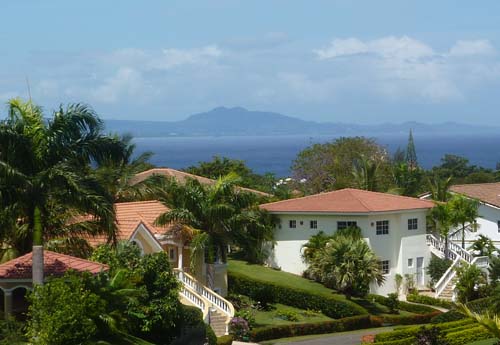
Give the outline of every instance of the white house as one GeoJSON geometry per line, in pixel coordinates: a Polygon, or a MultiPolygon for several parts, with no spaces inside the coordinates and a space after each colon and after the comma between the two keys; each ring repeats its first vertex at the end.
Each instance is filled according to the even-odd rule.
{"type": "MultiPolygon", "coordinates": [[[[450,187],[450,192],[453,194],[460,194],[470,198],[478,200],[480,202],[479,209],[479,217],[477,218],[478,228],[474,231],[467,231],[465,237],[466,247],[469,247],[472,243],[480,234],[488,237],[494,241],[496,247],[500,248],[500,182],[495,183],[468,184],[458,185],[454,185],[450,187]]],[[[456,242],[461,242],[461,233],[458,232],[451,236],[452,240],[456,242]]],[[[424,199],[430,198],[430,194],[426,194],[421,197],[424,199]]]]}
{"type": "Polygon", "coordinates": [[[277,216],[279,220],[275,234],[276,244],[269,259],[269,264],[288,272],[300,274],[307,268],[301,257],[302,248],[311,236],[321,231],[329,235],[344,227],[355,225],[361,229],[364,238],[380,259],[386,278],[385,284],[379,287],[373,284],[371,292],[385,295],[395,291],[395,274],[411,274],[415,277],[417,285],[422,288],[427,284],[428,278],[425,272],[425,268],[431,256],[429,247],[426,243],[426,214],[434,205],[432,201],[354,189],[343,189],[336,191],[260,205],[262,208],[277,216]]]}

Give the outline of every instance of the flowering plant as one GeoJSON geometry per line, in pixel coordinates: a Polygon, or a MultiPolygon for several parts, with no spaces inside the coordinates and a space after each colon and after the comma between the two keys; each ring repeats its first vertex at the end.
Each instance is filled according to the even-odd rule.
{"type": "Polygon", "coordinates": [[[244,318],[240,317],[235,317],[230,321],[229,326],[229,333],[237,340],[243,340],[244,337],[248,337],[249,329],[248,323],[244,318]]]}

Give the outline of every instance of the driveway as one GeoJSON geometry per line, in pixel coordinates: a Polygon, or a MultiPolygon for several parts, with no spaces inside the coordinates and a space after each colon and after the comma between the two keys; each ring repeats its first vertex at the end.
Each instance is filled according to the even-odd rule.
{"type": "Polygon", "coordinates": [[[390,327],[384,327],[377,329],[361,330],[352,332],[348,332],[335,334],[331,334],[331,336],[323,336],[320,338],[312,338],[293,341],[292,339],[282,342],[276,342],[275,345],[282,344],[313,345],[358,345],[361,343],[361,339],[364,335],[375,334],[391,331],[393,329],[390,327]]]}

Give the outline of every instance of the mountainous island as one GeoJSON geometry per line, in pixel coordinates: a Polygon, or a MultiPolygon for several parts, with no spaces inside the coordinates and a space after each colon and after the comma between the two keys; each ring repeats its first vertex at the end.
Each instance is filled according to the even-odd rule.
{"type": "Polygon", "coordinates": [[[218,107],[209,111],[192,115],[181,121],[158,121],[106,120],[106,126],[108,130],[121,133],[129,133],[136,137],[198,136],[251,136],[306,135],[366,135],[371,136],[383,134],[396,134],[407,133],[411,129],[420,133],[430,134],[435,133],[441,135],[445,134],[488,133],[498,132],[499,128],[456,123],[452,122],[433,124],[428,124],[416,122],[392,123],[384,123],[373,125],[365,125],[334,122],[320,122],[308,121],[274,112],[254,111],[239,107],[228,108],[224,107],[218,107]]]}

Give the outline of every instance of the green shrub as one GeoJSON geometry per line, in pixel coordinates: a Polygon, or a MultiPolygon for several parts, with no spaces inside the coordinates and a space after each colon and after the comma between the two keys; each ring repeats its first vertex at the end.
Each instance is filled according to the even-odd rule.
{"type": "Polygon", "coordinates": [[[264,286],[273,298],[273,303],[280,303],[302,309],[309,309],[318,310],[327,316],[334,318],[342,318],[351,316],[367,314],[366,310],[360,306],[339,296],[332,294],[312,293],[305,290],[289,287],[249,277],[238,273],[230,272],[228,275],[228,285],[231,293],[241,294],[246,295],[255,300],[257,300],[256,296],[259,296],[264,286]]]}
{"type": "Polygon", "coordinates": [[[414,345],[415,343],[415,337],[410,337],[408,338],[400,339],[396,340],[379,342],[376,342],[377,345],[414,345]]]}
{"type": "Polygon", "coordinates": [[[431,259],[426,269],[426,272],[430,277],[431,284],[433,285],[439,281],[443,275],[451,265],[452,261],[448,259],[442,259],[434,255],[432,255],[431,259]]]}
{"type": "Polygon", "coordinates": [[[466,318],[463,314],[455,310],[450,310],[450,311],[443,313],[432,318],[430,322],[434,324],[443,323],[461,320],[466,318]]]}
{"type": "Polygon", "coordinates": [[[347,317],[342,319],[312,323],[295,324],[274,326],[269,326],[257,328],[249,332],[251,340],[256,342],[273,339],[306,335],[330,333],[354,330],[380,326],[376,322],[374,323],[369,315],[347,317]]]}
{"type": "Polygon", "coordinates": [[[492,337],[492,334],[486,330],[483,326],[478,325],[478,326],[455,332],[451,332],[446,335],[446,339],[447,339],[450,345],[461,345],[480,340],[488,339],[492,337]]]}
{"type": "MultiPolygon", "coordinates": [[[[433,313],[437,311],[437,310],[431,307],[427,306],[416,305],[411,303],[408,303],[403,301],[399,301],[398,305],[398,309],[410,312],[420,314],[424,314],[433,313]]],[[[386,306],[389,307],[390,303],[389,298],[381,295],[369,294],[366,298],[373,301],[386,306]]]]}
{"type": "Polygon", "coordinates": [[[389,315],[383,316],[383,320],[385,324],[400,325],[405,325],[420,324],[429,323],[431,319],[438,315],[442,314],[439,310],[434,312],[425,314],[417,314],[404,316],[400,315],[389,315]]]}
{"type": "Polygon", "coordinates": [[[388,294],[386,302],[387,303],[386,305],[389,309],[391,313],[397,313],[398,307],[399,307],[399,303],[398,294],[396,293],[391,293],[389,294],[388,294]]]}
{"type": "Polygon", "coordinates": [[[416,340],[415,345],[449,345],[447,340],[441,330],[436,327],[422,327],[416,335],[416,340]]]}
{"type": "Polygon", "coordinates": [[[407,295],[407,301],[411,302],[424,304],[437,306],[442,307],[448,309],[450,309],[454,308],[454,303],[445,300],[422,295],[414,294],[411,294],[407,295]]]}
{"type": "Polygon", "coordinates": [[[17,321],[13,318],[8,318],[4,320],[0,320],[0,345],[7,345],[14,344],[23,343],[27,341],[24,330],[25,325],[21,322],[17,321]]]}
{"type": "MultiPolygon", "coordinates": [[[[407,327],[395,330],[390,332],[386,332],[378,334],[375,337],[376,342],[389,341],[403,339],[410,337],[414,337],[419,331],[421,327],[417,326],[415,327],[407,327]]],[[[462,320],[453,322],[438,324],[434,326],[439,329],[444,331],[445,330],[464,327],[464,326],[471,327],[475,322],[471,319],[462,320]]]]}
{"type": "Polygon", "coordinates": [[[280,311],[276,312],[276,316],[281,319],[294,322],[299,320],[298,315],[299,314],[293,311],[289,311],[283,310],[284,311],[280,311]]]}
{"type": "Polygon", "coordinates": [[[231,345],[233,341],[233,339],[231,335],[226,335],[217,338],[217,345],[231,345]]]}
{"type": "Polygon", "coordinates": [[[215,333],[211,327],[212,326],[206,325],[205,326],[206,339],[208,343],[208,345],[216,345],[218,344],[218,340],[216,335],[215,334],[215,333]]]}

